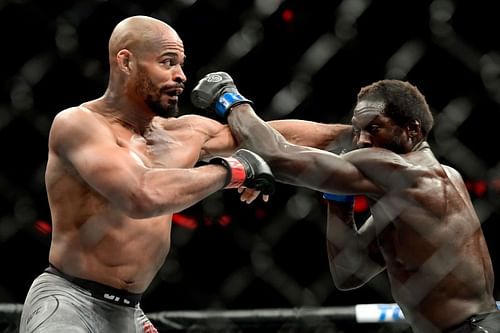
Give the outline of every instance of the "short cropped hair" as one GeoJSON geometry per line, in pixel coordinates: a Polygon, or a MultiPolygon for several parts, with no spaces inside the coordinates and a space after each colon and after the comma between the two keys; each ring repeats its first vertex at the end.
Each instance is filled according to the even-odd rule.
{"type": "Polygon", "coordinates": [[[398,125],[403,126],[412,120],[419,120],[423,136],[425,139],[433,127],[434,121],[433,116],[423,94],[413,85],[405,81],[385,79],[373,83],[362,88],[359,92],[357,97],[358,101],[365,99],[372,99],[383,100],[385,104],[384,114],[394,120],[398,125]]]}

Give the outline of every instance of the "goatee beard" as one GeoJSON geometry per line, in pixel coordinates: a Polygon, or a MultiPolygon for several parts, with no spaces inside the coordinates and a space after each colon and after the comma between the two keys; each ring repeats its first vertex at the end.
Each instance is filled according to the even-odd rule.
{"type": "Polygon", "coordinates": [[[173,105],[170,105],[166,108],[161,105],[157,103],[148,103],[150,108],[152,112],[159,116],[164,118],[175,117],[178,115],[179,111],[178,106],[177,104],[173,105]]]}

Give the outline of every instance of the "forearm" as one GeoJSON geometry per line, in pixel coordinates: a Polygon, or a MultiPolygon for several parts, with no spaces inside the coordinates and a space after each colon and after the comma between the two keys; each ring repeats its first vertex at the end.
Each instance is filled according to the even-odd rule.
{"type": "Polygon", "coordinates": [[[351,257],[356,252],[352,250],[357,247],[357,232],[353,217],[352,203],[341,203],[327,200],[328,209],[327,214],[326,239],[327,251],[331,275],[338,289],[346,289],[353,288],[356,284],[350,281],[352,280],[356,269],[353,264],[359,261],[351,257]]]}
{"type": "Polygon", "coordinates": [[[190,169],[150,169],[145,172],[138,183],[134,191],[129,195],[121,200],[124,206],[124,210],[131,216],[137,218],[145,218],[178,212],[189,207],[224,187],[227,177],[227,171],[224,167],[217,165],[207,165],[196,168],[190,169]]]}
{"type": "Polygon", "coordinates": [[[244,104],[238,106],[231,111],[228,117],[228,122],[234,137],[239,145],[255,152],[264,158],[270,165],[277,180],[286,183],[293,185],[307,187],[318,191],[346,193],[356,193],[366,187],[366,182],[355,166],[336,155],[319,149],[291,144],[276,130],[257,116],[251,106],[244,104]]]}
{"type": "Polygon", "coordinates": [[[267,123],[257,116],[255,112],[251,106],[247,104],[241,104],[233,108],[233,109],[229,114],[227,120],[232,133],[239,146],[253,151],[257,153],[267,160],[273,157],[277,151],[282,150],[282,148],[287,142],[284,136],[274,129],[271,124],[267,123]]]}
{"type": "Polygon", "coordinates": [[[367,234],[361,234],[358,230],[355,223],[353,209],[353,202],[344,202],[328,201],[328,207],[327,226],[326,230],[327,236],[327,251],[329,262],[330,270],[334,282],[337,288],[345,290],[357,288],[363,285],[375,275],[379,273],[382,268],[378,265],[374,265],[369,255],[369,243],[364,238],[367,234]]]}
{"type": "MultiPolygon", "coordinates": [[[[242,104],[234,108],[228,117],[228,123],[234,136],[240,147],[248,149],[258,154],[267,161],[273,170],[275,176],[279,181],[301,186],[311,182],[307,178],[307,174],[303,172],[307,166],[307,162],[299,152],[304,150],[303,147],[292,145],[276,130],[270,125],[257,116],[252,107],[246,104],[242,104]],[[299,173],[303,177],[294,177],[299,173]]],[[[313,184],[308,185],[313,186],[313,184]]]]}
{"type": "Polygon", "coordinates": [[[214,192],[222,188],[238,188],[242,186],[259,191],[264,195],[268,195],[274,193],[275,181],[271,169],[260,156],[248,150],[240,149],[229,157],[216,156],[208,161],[209,164],[195,168],[150,169],[146,169],[136,184],[137,189],[128,193],[132,194],[128,211],[136,217],[149,217],[177,212],[186,208],[203,199],[214,192]]]}

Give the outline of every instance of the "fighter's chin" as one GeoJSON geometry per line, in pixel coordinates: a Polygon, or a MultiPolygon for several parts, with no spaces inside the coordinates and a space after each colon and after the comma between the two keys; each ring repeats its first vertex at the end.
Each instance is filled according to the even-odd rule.
{"type": "Polygon", "coordinates": [[[169,105],[165,108],[163,108],[161,114],[159,113],[156,114],[158,115],[166,118],[171,117],[176,117],[179,113],[178,107],[176,103],[175,105],[169,105]]]}
{"type": "Polygon", "coordinates": [[[161,105],[165,113],[170,117],[177,116],[179,112],[178,107],[178,96],[168,96],[168,99],[162,101],[161,105]]]}
{"type": "Polygon", "coordinates": [[[171,104],[173,103],[163,103],[159,104],[154,104],[150,105],[151,110],[158,116],[166,118],[170,117],[174,117],[178,115],[179,112],[178,109],[177,103],[171,104]]]}

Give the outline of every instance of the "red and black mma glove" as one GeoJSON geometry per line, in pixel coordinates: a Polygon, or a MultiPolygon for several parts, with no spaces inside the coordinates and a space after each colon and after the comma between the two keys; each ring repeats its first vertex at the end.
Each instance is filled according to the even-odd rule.
{"type": "Polygon", "coordinates": [[[209,163],[223,165],[228,171],[224,188],[236,188],[243,186],[261,191],[262,194],[269,195],[273,194],[275,189],[275,181],[274,176],[268,164],[258,155],[246,149],[239,149],[231,157],[215,157],[210,160],[209,163]]]}
{"type": "Polygon", "coordinates": [[[209,109],[215,111],[217,115],[225,119],[228,115],[229,110],[236,105],[244,103],[253,104],[253,102],[247,99],[239,93],[230,75],[224,72],[213,72],[215,73],[210,73],[200,80],[191,93],[191,101],[194,106],[201,109],[209,109]]]}

